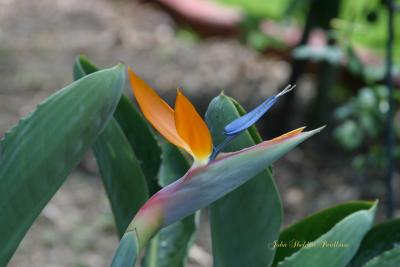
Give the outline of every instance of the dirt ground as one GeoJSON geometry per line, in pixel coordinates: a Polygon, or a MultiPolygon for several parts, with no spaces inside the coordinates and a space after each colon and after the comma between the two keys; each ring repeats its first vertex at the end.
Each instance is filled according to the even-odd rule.
{"type": "MultiPolygon", "coordinates": [[[[85,54],[100,66],[111,66],[122,60],[127,63],[171,101],[177,86],[182,86],[186,94],[204,111],[209,100],[222,89],[250,108],[275,91],[287,77],[290,69],[286,62],[262,56],[233,40],[210,39],[203,42],[196,42],[186,34],[177,34],[175,26],[167,14],[150,5],[140,5],[133,1],[89,0],[0,0],[0,136],[50,94],[68,84],[72,78],[72,66],[75,56],[81,53],[85,54]]],[[[89,154],[86,165],[91,172],[79,167],[69,178],[45,209],[26,236],[9,265],[11,267],[31,266],[36,267],[97,267],[108,266],[117,244],[112,214],[93,162],[89,154]]],[[[373,198],[383,195],[383,185],[375,180],[367,180],[352,171],[350,164],[351,157],[334,151],[322,160],[320,155],[324,150],[317,142],[295,149],[273,167],[285,209],[285,225],[312,212],[347,200],[373,198]]],[[[211,266],[210,243],[206,220],[202,221],[198,241],[190,253],[190,266],[211,266]]],[[[312,77],[304,77],[301,82],[301,101],[306,101],[313,88],[312,77]]],[[[323,138],[330,139],[329,130],[323,138]]]]}

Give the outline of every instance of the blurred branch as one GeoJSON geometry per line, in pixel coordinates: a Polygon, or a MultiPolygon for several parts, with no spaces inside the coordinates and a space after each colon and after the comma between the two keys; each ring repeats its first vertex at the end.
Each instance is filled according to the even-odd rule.
{"type": "MultiPolygon", "coordinates": [[[[302,35],[297,47],[298,48],[307,45],[310,41],[310,37],[314,28],[321,28],[325,31],[329,31],[331,27],[330,21],[336,17],[337,19],[341,0],[337,0],[331,1],[324,6],[321,6],[321,1],[313,0],[308,0],[309,7],[306,16],[306,20],[302,35]]],[[[320,121],[325,119],[324,116],[327,110],[329,99],[328,100],[329,91],[335,84],[333,81],[337,76],[338,67],[328,62],[324,62],[318,71],[318,88],[313,107],[314,108],[313,113],[312,124],[317,125],[321,123],[320,121]]],[[[294,109],[296,97],[296,93],[294,92],[283,99],[282,104],[279,129],[282,130],[289,130],[290,120],[290,116],[288,116],[294,109]]],[[[304,71],[305,65],[309,60],[293,57],[292,62],[292,69],[288,83],[291,84],[295,84],[304,71]]],[[[336,41],[333,39],[328,41],[328,46],[334,46],[336,41]]],[[[329,38],[326,35],[325,38],[329,38]]]]}
{"type": "MultiPolygon", "coordinates": [[[[282,100],[282,107],[280,111],[280,116],[281,120],[279,122],[278,129],[285,131],[289,128],[289,121],[290,117],[288,114],[293,111],[293,107],[295,102],[296,96],[296,91],[294,91],[282,100]]],[[[315,10],[314,0],[312,0],[310,7],[308,11],[305,24],[300,41],[296,46],[299,47],[306,45],[309,39],[311,31],[314,25],[315,19],[315,14],[316,14],[315,10]]],[[[287,84],[296,84],[304,69],[305,60],[301,59],[293,58],[292,61],[292,67],[290,76],[288,80],[287,84]]]]}
{"type": "Polygon", "coordinates": [[[393,58],[394,36],[394,18],[395,6],[392,0],[386,0],[386,4],[388,11],[388,19],[387,23],[388,31],[386,58],[386,81],[387,89],[389,92],[389,109],[387,114],[386,133],[386,146],[388,162],[386,177],[385,181],[387,193],[386,206],[386,213],[388,218],[392,218],[394,211],[393,181],[395,169],[395,162],[393,150],[394,146],[394,131],[393,127],[394,117],[393,75],[393,58]]]}

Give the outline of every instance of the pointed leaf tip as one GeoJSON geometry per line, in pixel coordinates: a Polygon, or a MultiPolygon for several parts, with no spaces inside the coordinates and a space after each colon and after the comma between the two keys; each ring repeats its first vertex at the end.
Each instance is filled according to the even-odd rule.
{"type": "Polygon", "coordinates": [[[322,129],[320,128],[310,131],[304,132],[276,141],[266,141],[257,145],[235,152],[227,153],[205,166],[193,168],[183,177],[174,183],[160,191],[158,197],[163,204],[164,220],[163,226],[166,226],[184,217],[209,204],[227,194],[246,182],[268,166],[283,156],[292,149],[318,132],[322,129]]]}

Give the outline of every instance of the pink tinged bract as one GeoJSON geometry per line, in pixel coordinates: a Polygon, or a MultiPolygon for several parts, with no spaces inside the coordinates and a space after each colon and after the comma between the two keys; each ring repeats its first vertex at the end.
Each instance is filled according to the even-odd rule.
{"type": "Polygon", "coordinates": [[[183,177],[158,192],[142,207],[133,220],[129,228],[136,231],[140,241],[140,247],[149,240],[154,233],[161,228],[169,225],[183,218],[208,205],[237,188],[253,177],[275,161],[279,159],[296,146],[315,134],[321,131],[324,127],[322,127],[311,131],[303,132],[291,136],[263,142],[257,145],[235,152],[222,154],[214,161],[206,165],[190,169],[183,177]],[[149,219],[149,215],[151,215],[151,220],[158,222],[151,227],[145,221],[149,219]]]}

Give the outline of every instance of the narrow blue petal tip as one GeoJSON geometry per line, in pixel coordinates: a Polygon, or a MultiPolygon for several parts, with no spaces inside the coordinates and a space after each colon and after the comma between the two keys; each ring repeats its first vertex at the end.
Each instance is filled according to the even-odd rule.
{"type": "Polygon", "coordinates": [[[248,113],[239,118],[236,119],[224,127],[224,135],[231,136],[236,135],[245,130],[258,121],[277,101],[279,97],[289,92],[295,88],[295,85],[289,85],[284,88],[281,92],[276,95],[271,97],[266,100],[260,105],[248,113]]]}

